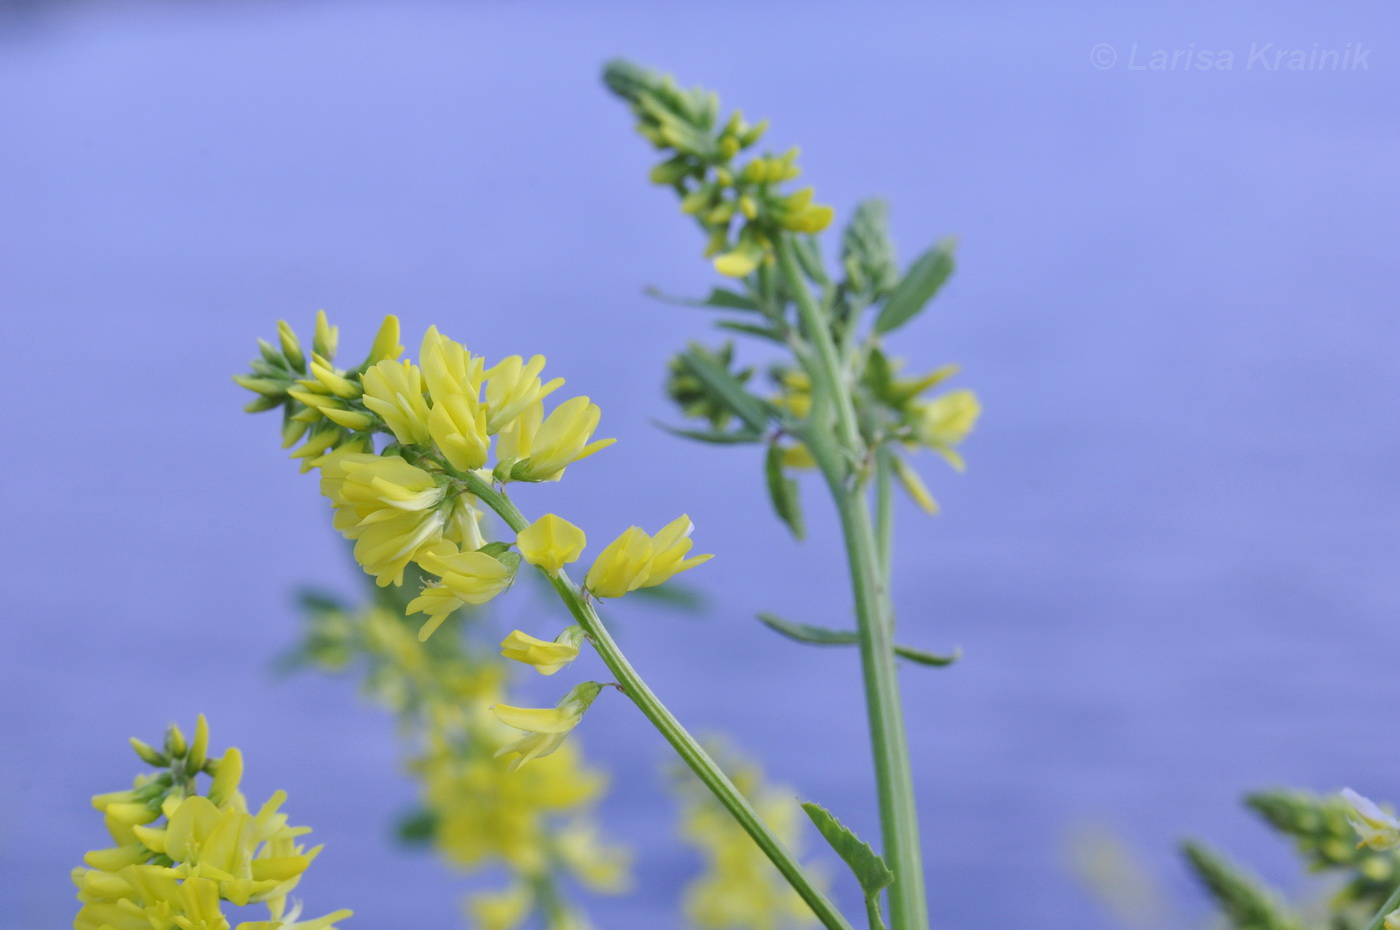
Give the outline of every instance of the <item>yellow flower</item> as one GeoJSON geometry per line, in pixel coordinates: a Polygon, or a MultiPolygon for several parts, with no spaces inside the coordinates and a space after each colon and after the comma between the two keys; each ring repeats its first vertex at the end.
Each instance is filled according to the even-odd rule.
{"type": "Polygon", "coordinates": [[[963,469],[963,460],[953,447],[961,443],[973,428],[981,412],[980,404],[973,392],[964,389],[953,391],[935,398],[927,403],[913,406],[913,430],[918,441],[940,453],[958,470],[963,469]]]}
{"type": "Polygon", "coordinates": [[[740,248],[720,255],[713,260],[713,265],[718,272],[729,277],[738,278],[743,278],[755,271],[764,254],[760,251],[755,251],[749,248],[740,248]]]}
{"type": "Polygon", "coordinates": [[[618,597],[638,588],[659,585],[679,573],[709,560],[712,554],[685,558],[694,544],[689,538],[694,526],[686,515],[682,515],[652,537],[637,527],[630,527],[600,554],[586,576],[585,587],[598,597],[618,597]]]}
{"type": "Polygon", "coordinates": [[[461,493],[457,496],[448,513],[443,533],[444,538],[459,545],[462,549],[469,550],[479,549],[487,544],[480,527],[482,512],[476,505],[478,500],[470,494],[461,493]]]}
{"type": "Polygon", "coordinates": [[[892,456],[892,462],[895,476],[908,495],[929,515],[936,515],[939,510],[938,504],[929,491],[919,475],[909,464],[897,456],[892,456]]]}
{"type": "Polygon", "coordinates": [[[423,339],[419,357],[424,380],[435,404],[445,397],[462,394],[468,395],[474,400],[479,400],[481,384],[484,378],[484,359],[479,356],[474,356],[462,345],[439,333],[436,327],[430,327],[423,339]]]}
{"type": "Polygon", "coordinates": [[[427,421],[429,410],[423,391],[423,379],[418,367],[407,361],[399,362],[384,360],[370,367],[361,377],[364,390],[363,401],[366,407],[379,415],[401,444],[426,444],[432,440],[427,421]]]}
{"type": "Polygon", "coordinates": [[[781,464],[786,468],[806,470],[816,468],[817,464],[810,451],[805,444],[797,443],[782,449],[781,464]]]}
{"type": "Polygon", "coordinates": [[[652,556],[653,546],[651,538],[640,527],[632,526],[606,547],[595,560],[585,577],[585,587],[598,597],[619,597],[645,584],[652,556]]]}
{"type": "Polygon", "coordinates": [[[630,884],[631,855],[626,848],[604,843],[595,824],[581,821],[568,825],[557,837],[557,849],[560,858],[583,883],[593,890],[608,893],[623,893],[630,884]]]}
{"type": "Polygon", "coordinates": [[[497,480],[504,481],[509,480],[511,471],[518,462],[529,457],[534,444],[534,439],[543,421],[543,404],[538,401],[527,406],[511,421],[505,425],[499,433],[497,440],[497,463],[493,473],[497,480]]]}
{"type": "Polygon", "coordinates": [[[435,398],[435,403],[428,415],[428,428],[432,440],[454,468],[463,471],[470,471],[483,467],[487,461],[491,439],[488,433],[484,408],[472,393],[454,393],[435,398]]]}
{"type": "Polygon", "coordinates": [[[535,430],[517,435],[514,453],[521,460],[511,467],[510,477],[517,480],[536,481],[558,480],[566,466],[614,443],[615,439],[600,440],[592,443],[588,442],[600,419],[600,409],[585,397],[576,397],[562,403],[551,412],[535,430]]]}
{"type": "Polygon", "coordinates": [[[430,616],[418,633],[420,641],[425,641],[450,614],[465,604],[483,605],[509,587],[514,578],[514,568],[483,551],[459,551],[449,543],[441,543],[424,551],[416,560],[424,569],[441,577],[441,584],[424,589],[422,594],[409,603],[406,613],[425,612],[430,616]]]}
{"type": "Polygon", "coordinates": [[[543,675],[552,675],[569,664],[577,657],[584,633],[581,627],[574,625],[566,629],[552,642],[541,640],[517,630],[512,631],[501,644],[503,657],[534,666],[543,675]]]}
{"type": "Polygon", "coordinates": [[[423,549],[441,540],[448,515],[442,506],[446,493],[430,474],[397,457],[346,452],[329,456],[322,466],[321,490],[336,506],[334,526],[348,538],[356,541],[354,552],[358,562],[382,586],[401,583],[406,565],[423,549]]]}
{"type": "Polygon", "coordinates": [[[213,803],[222,805],[240,797],[239,790],[244,767],[241,752],[237,747],[229,747],[219,759],[209,791],[208,796],[213,803]]]}
{"type": "Polygon", "coordinates": [[[682,515],[659,531],[652,539],[652,553],[646,576],[640,587],[651,587],[665,582],[676,574],[694,567],[712,558],[711,554],[700,555],[686,559],[686,555],[692,548],[693,542],[689,537],[695,527],[686,514],[682,515]]]}
{"type": "Polygon", "coordinates": [[[299,919],[302,908],[302,902],[295,903],[289,912],[285,912],[285,896],[268,902],[271,920],[266,922],[252,922],[240,924],[235,930],[335,930],[335,924],[353,915],[353,910],[341,909],[318,918],[304,921],[299,919]]]}
{"type": "Polygon", "coordinates": [[[439,740],[417,764],[425,786],[424,801],[440,818],[436,838],[439,850],[454,864],[472,870],[502,859],[514,872],[532,876],[546,870],[552,855],[553,818],[556,814],[581,812],[596,801],[607,781],[602,774],[585,766],[576,739],[564,743],[552,754],[517,772],[490,753],[511,739],[497,734],[508,729],[485,712],[487,726],[473,731],[471,747],[464,756],[439,740]]]}
{"type": "Polygon", "coordinates": [[[497,892],[480,892],[470,895],[466,902],[466,910],[472,926],[481,930],[516,930],[529,915],[534,900],[527,885],[516,884],[504,890],[497,892]]]}
{"type": "Polygon", "coordinates": [[[781,393],[773,399],[775,404],[790,411],[795,418],[804,419],[809,415],[812,402],[810,377],[802,372],[790,370],[783,372],[780,379],[781,393]]]}
{"type": "Polygon", "coordinates": [[[516,545],[525,561],[544,569],[551,575],[556,575],[564,565],[576,561],[582,553],[586,543],[584,532],[578,527],[554,514],[546,514],[536,520],[518,534],[516,545]]]}
{"type": "Polygon", "coordinates": [[[382,361],[393,361],[404,351],[404,347],[399,343],[400,333],[400,326],[398,318],[393,315],[387,315],[383,321],[372,343],[367,360],[367,366],[372,366],[382,361]]]}
{"type": "Polygon", "coordinates": [[[1342,789],[1341,795],[1351,808],[1354,816],[1348,816],[1348,821],[1357,832],[1360,838],[1359,846],[1364,845],[1375,851],[1385,851],[1400,845],[1400,821],[1382,809],[1371,800],[1350,789],[1342,789]]]}
{"type": "Polygon", "coordinates": [[[552,753],[560,746],[568,734],[580,721],[583,715],[603,687],[596,682],[586,682],[576,686],[553,708],[523,708],[502,704],[492,705],[491,710],[502,723],[525,732],[526,736],[497,750],[496,756],[517,753],[520,757],[512,762],[512,771],[532,760],[552,753]]]}
{"type": "Polygon", "coordinates": [[[486,372],[485,398],[487,407],[488,431],[494,435],[509,424],[527,408],[565,383],[560,377],[542,385],[539,376],[545,363],[545,357],[536,354],[527,365],[520,356],[508,356],[486,372]]]}

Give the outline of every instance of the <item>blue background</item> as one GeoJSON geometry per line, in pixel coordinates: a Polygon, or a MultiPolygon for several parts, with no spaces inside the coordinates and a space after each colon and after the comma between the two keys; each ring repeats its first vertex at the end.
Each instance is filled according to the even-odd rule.
{"type": "MultiPolygon", "coordinates": [[[[888,196],[904,257],[946,233],[961,236],[960,270],[932,310],[892,341],[917,369],[957,360],[986,405],[962,478],[923,460],[946,513],[934,521],[901,507],[896,578],[902,638],[928,648],[965,647],[957,668],[905,671],[936,927],[1110,925],[1064,867],[1064,838],[1086,820],[1110,822],[1145,855],[1189,914],[1204,907],[1172,850],[1182,834],[1208,836],[1288,888],[1299,881],[1284,847],[1236,806],[1244,789],[1277,783],[1400,799],[1394,657],[1400,644],[1397,244],[1400,65],[1394,4],[659,4],[238,3],[22,5],[0,13],[0,283],[5,411],[0,692],[0,924],[24,929],[66,925],[75,909],[66,872],[103,834],[85,798],[130,778],[125,738],[208,713],[218,742],[244,748],[253,793],[287,788],[292,812],[328,846],[303,888],[311,911],[355,907],[354,927],[455,926],[462,880],[386,844],[388,822],[409,800],[387,718],[317,675],[273,684],[266,666],[297,634],[289,591],[307,580],[355,589],[319,495],[277,449],[275,420],[241,415],[242,393],[229,382],[281,316],[305,331],[318,306],[330,311],[355,358],[384,312],[402,316],[410,344],[432,322],[489,356],[536,352],[600,405],[616,447],[521,499],[527,511],[561,510],[600,539],[688,511],[714,561],[691,576],[712,595],[705,619],[615,610],[627,649],[683,720],[761,750],[771,775],[875,834],[855,654],[791,645],[750,620],[756,610],[839,624],[849,600],[833,521],[814,484],[806,486],[812,540],[795,545],[767,514],[754,452],[691,446],[648,425],[672,414],[658,389],[665,358],[708,325],[703,314],[646,300],[643,285],[699,294],[712,282],[697,233],[645,176],[653,155],[597,80],[601,61],[620,53],[714,88],[750,115],[774,118],[773,145],[802,144],[806,177],[841,216],[872,192],[888,196]],[[1371,48],[1367,71],[1290,73],[1245,67],[1251,43],[1285,48],[1371,48]],[[1134,42],[1139,63],[1153,49],[1234,50],[1233,71],[1129,71],[1134,42]],[[1113,68],[1090,62],[1098,43],[1116,47],[1113,68]]],[[[665,747],[623,700],[599,701],[582,731],[592,756],[619,773],[606,824],[641,850],[639,894],[593,905],[598,925],[617,930],[674,925],[674,893],[694,863],[668,836],[674,814],[657,773],[665,747]]],[[[520,602],[502,609],[508,622],[547,623],[520,602]]]]}

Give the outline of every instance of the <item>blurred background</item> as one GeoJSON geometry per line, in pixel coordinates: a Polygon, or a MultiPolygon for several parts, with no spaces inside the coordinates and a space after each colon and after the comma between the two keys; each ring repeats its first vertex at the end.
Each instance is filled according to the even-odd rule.
{"type": "MultiPolygon", "coordinates": [[[[321,675],[274,680],[270,662],[297,639],[297,585],[358,590],[321,498],[278,448],[276,418],[242,415],[245,394],[230,382],[282,316],[306,333],[318,307],[340,324],[346,357],[359,358],[382,314],[400,314],[411,352],[431,322],[488,356],[543,353],[573,391],[593,396],[618,444],[553,486],[525,489],[528,511],[559,510],[600,536],[690,513],[712,562],[688,577],[709,599],[701,617],[622,604],[612,612],[627,649],[682,719],[760,755],[772,777],[876,835],[856,654],[788,643],[751,620],[757,610],[839,626],[849,601],[834,520],[816,484],[805,487],[811,539],[797,545],[768,513],[755,451],[691,445],[653,428],[674,415],[660,391],[666,358],[709,325],[704,313],[651,302],[642,287],[699,295],[714,281],[698,235],[667,192],[645,182],[652,154],[598,80],[602,62],[621,54],[713,88],[752,118],[771,116],[773,148],[802,145],[806,180],[843,220],[863,196],[886,195],[905,260],[942,235],[960,236],[959,271],[932,308],[891,342],[915,369],[956,361],[987,411],[966,448],[968,474],[930,473],[943,516],[900,508],[895,585],[903,640],[967,653],[952,669],[905,669],[935,927],[1113,926],[1065,866],[1066,840],[1086,823],[1107,824],[1140,852],[1190,919],[1206,909],[1174,850],[1182,835],[1213,839],[1286,888],[1300,881],[1286,848],[1237,805],[1244,790],[1279,784],[1400,799],[1394,659],[1400,646],[1397,239],[1400,229],[1399,12],[1389,3],[968,4],[269,2],[0,4],[0,312],[7,357],[0,372],[13,448],[1,464],[0,925],[24,929],[67,925],[76,908],[67,871],[106,837],[87,796],[125,786],[136,766],[124,740],[206,712],[217,744],[243,747],[253,794],[280,788],[327,849],[302,888],[310,913],[352,906],[354,927],[458,927],[463,878],[390,846],[391,818],[411,802],[388,717],[321,675]],[[1274,51],[1355,51],[1345,70],[1270,68],[1274,51]]],[[[675,926],[674,897],[695,863],[669,836],[675,813],[661,783],[666,747],[622,699],[600,700],[580,732],[594,760],[617,773],[603,821],[640,851],[637,894],[589,905],[600,928],[675,926]]],[[[552,701],[552,679],[524,694],[552,701]]]]}

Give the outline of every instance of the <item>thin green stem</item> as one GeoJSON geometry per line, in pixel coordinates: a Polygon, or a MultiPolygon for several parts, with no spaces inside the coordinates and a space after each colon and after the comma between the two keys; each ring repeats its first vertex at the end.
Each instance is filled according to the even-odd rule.
{"type": "Polygon", "coordinates": [[[813,378],[815,388],[819,387],[833,400],[838,432],[842,445],[851,455],[859,455],[864,445],[859,429],[852,398],[852,390],[828,325],[803,277],[790,240],[783,236],[777,243],[778,262],[789,290],[797,305],[799,318],[804,334],[816,350],[816,370],[808,372],[813,378]]]}
{"type": "MultiPolygon", "coordinates": [[[[744,796],[711,757],[656,696],[626,658],[584,592],[562,570],[555,576],[544,573],[575,620],[581,625],[620,687],[751,837],[828,930],[852,930],[851,925],[761,818],[744,796]]],[[[516,532],[523,530],[530,522],[503,493],[473,473],[453,472],[472,494],[492,509],[516,532]]]]}
{"type": "Polygon", "coordinates": [[[1381,930],[1386,917],[1400,907],[1400,886],[1397,887],[1364,930],[1381,930]]]}
{"type": "MultiPolygon", "coordinates": [[[[884,597],[889,600],[892,575],[893,515],[892,474],[893,470],[892,453],[886,448],[880,448],[876,453],[876,535],[879,559],[882,570],[881,579],[884,597]]],[[[893,616],[892,606],[889,614],[893,616]]]]}
{"type": "MultiPolygon", "coordinates": [[[[778,242],[778,263],[796,304],[803,331],[815,348],[815,365],[809,369],[814,397],[812,426],[802,437],[825,477],[840,514],[856,609],[862,669],[875,770],[885,859],[897,879],[888,891],[892,930],[927,930],[928,921],[921,850],[911,768],[898,685],[893,636],[893,615],[887,592],[888,540],[883,549],[871,520],[864,478],[850,463],[864,460],[867,452],[856,417],[849,372],[838,353],[827,324],[804,279],[789,241],[784,238],[778,242]],[[827,401],[837,423],[833,434],[817,416],[824,408],[827,401]]],[[[887,514],[882,520],[882,539],[892,524],[887,514]]]]}

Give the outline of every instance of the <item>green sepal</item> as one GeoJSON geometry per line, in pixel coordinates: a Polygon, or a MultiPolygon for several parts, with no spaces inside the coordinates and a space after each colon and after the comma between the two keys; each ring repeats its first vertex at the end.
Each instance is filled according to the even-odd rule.
{"type": "Polygon", "coordinates": [[[506,553],[510,552],[511,544],[500,541],[493,541],[487,543],[476,551],[482,552],[500,560],[506,553]]]}
{"type": "Polygon", "coordinates": [[[769,412],[763,401],[745,391],[741,382],[731,374],[710,360],[692,351],[688,351],[678,356],[682,364],[703,384],[710,394],[754,430],[763,431],[768,424],[769,412]]]}
{"type": "Polygon", "coordinates": [[[800,502],[797,482],[784,473],[782,462],[783,450],[775,443],[770,442],[765,459],[766,484],[774,511],[789,528],[795,537],[800,540],[805,537],[805,527],[800,502]]]}
{"type": "Polygon", "coordinates": [[[693,307],[741,310],[755,312],[761,311],[759,305],[747,296],[724,288],[714,287],[706,298],[700,300],[669,295],[655,288],[647,288],[645,292],[648,296],[672,305],[693,307]]]}
{"type": "Polygon", "coordinates": [[[738,444],[758,442],[763,439],[763,433],[759,431],[743,430],[733,432],[717,431],[693,430],[673,427],[658,421],[653,421],[654,425],[663,430],[674,435],[712,444],[738,444]]]}
{"type": "Polygon", "coordinates": [[[883,859],[825,808],[810,802],[803,802],[801,806],[832,848],[851,869],[863,891],[872,930],[884,930],[885,925],[880,910],[879,893],[894,883],[895,876],[883,859]]]}
{"type": "MultiPolygon", "coordinates": [[[[838,630],[790,621],[769,613],[759,613],[756,618],[771,629],[793,640],[818,645],[855,645],[859,643],[858,632],[838,630]]],[[[897,656],[919,664],[938,667],[951,665],[961,658],[962,650],[957,647],[951,654],[938,654],[895,644],[894,651],[897,656]]]]}
{"type": "Polygon", "coordinates": [[[886,300],[877,317],[874,328],[877,333],[888,333],[903,325],[923,310],[950,276],[954,267],[952,255],[956,240],[946,239],[916,259],[886,300]]]}

